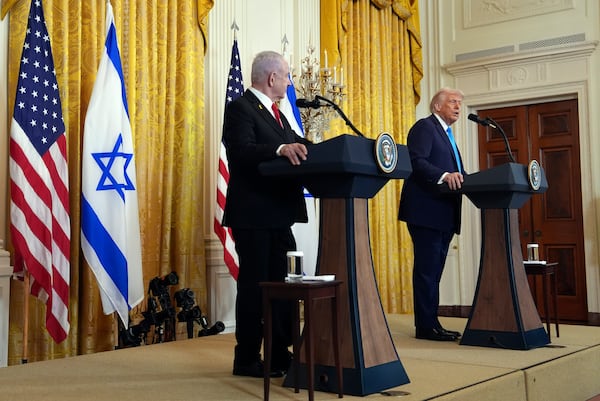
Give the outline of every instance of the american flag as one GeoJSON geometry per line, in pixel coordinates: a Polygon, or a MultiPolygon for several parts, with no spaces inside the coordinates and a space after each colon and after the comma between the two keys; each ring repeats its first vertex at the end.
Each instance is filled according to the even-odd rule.
{"type": "MultiPolygon", "coordinates": [[[[217,183],[217,198],[214,223],[214,230],[224,248],[224,261],[234,279],[238,279],[239,265],[238,256],[235,250],[235,243],[232,235],[231,228],[222,226],[222,222],[226,201],[226,196],[229,177],[228,163],[224,144],[221,141],[220,148],[220,153],[217,183]]],[[[230,68],[227,85],[225,106],[243,94],[244,90],[237,40],[234,39],[231,56],[230,68]]]]}
{"type": "Polygon", "coordinates": [[[15,255],[15,273],[23,274],[25,269],[30,275],[31,294],[46,303],[46,327],[52,338],[58,343],[66,339],[70,327],[68,314],[70,270],[70,230],[68,169],[66,157],[66,139],[64,122],[62,117],[61,104],[48,33],[40,0],[32,0],[20,64],[13,118],[11,126],[9,151],[10,157],[11,224],[10,228],[15,255]]]}

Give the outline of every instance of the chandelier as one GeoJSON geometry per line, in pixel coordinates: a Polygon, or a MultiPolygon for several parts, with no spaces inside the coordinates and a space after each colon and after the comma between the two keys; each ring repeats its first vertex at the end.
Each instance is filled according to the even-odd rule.
{"type": "MultiPolygon", "coordinates": [[[[343,68],[339,69],[339,82],[337,67],[329,68],[328,64],[327,51],[324,51],[324,67],[320,69],[320,61],[314,56],[315,48],[310,42],[307,48],[307,55],[301,61],[301,69],[300,74],[297,80],[296,91],[299,98],[304,98],[309,101],[317,99],[317,96],[324,98],[338,106],[344,99],[343,68]]],[[[323,133],[329,129],[330,120],[336,116],[336,111],[331,107],[324,107],[310,108],[303,108],[299,110],[304,130],[305,137],[314,143],[320,143],[323,139],[323,133]]]]}

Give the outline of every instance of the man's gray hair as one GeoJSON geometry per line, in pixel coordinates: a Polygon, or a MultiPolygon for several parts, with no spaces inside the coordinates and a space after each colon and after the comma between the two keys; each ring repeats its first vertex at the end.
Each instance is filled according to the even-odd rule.
{"type": "Polygon", "coordinates": [[[284,59],[282,55],[274,51],[262,51],[256,55],[252,63],[251,76],[251,83],[265,83],[269,75],[273,72],[284,73],[282,66],[284,59]]]}

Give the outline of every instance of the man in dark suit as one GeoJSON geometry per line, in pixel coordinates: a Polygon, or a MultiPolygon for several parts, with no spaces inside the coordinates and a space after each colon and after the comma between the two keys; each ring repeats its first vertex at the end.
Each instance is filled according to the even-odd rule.
{"type": "Polygon", "coordinates": [[[414,254],[413,283],[416,338],[443,341],[455,341],[461,333],[444,329],[438,319],[439,295],[439,286],[449,246],[454,234],[460,234],[461,210],[461,195],[457,193],[444,194],[440,192],[440,185],[446,185],[453,191],[460,189],[463,181],[463,164],[451,131],[451,125],[459,119],[463,96],[462,91],[445,88],[434,94],[430,104],[431,115],[416,122],[409,132],[407,141],[413,172],[403,185],[399,210],[399,220],[406,221],[413,243],[414,254]]]}
{"type": "MultiPolygon", "coordinates": [[[[291,227],[296,222],[307,222],[307,215],[302,186],[293,180],[269,177],[259,174],[258,163],[285,156],[293,165],[299,165],[307,156],[306,140],[294,133],[285,117],[272,107],[285,96],[289,84],[289,64],[279,53],[266,51],[258,54],[253,61],[251,75],[251,87],[240,97],[229,104],[225,110],[223,136],[228,158],[230,174],[223,220],[223,225],[231,227],[239,260],[239,273],[237,283],[236,314],[236,341],[233,375],[263,377],[263,364],[260,354],[262,339],[262,298],[259,281],[284,281],[287,273],[286,251],[297,249],[291,227]]],[[[281,376],[287,371],[291,358],[288,348],[291,343],[291,326],[289,304],[274,305],[272,376],[281,376]]]]}

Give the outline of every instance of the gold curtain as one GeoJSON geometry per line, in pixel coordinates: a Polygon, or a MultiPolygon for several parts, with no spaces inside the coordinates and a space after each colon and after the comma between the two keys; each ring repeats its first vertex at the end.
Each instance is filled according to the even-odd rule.
{"type": "MultiPolygon", "coordinates": [[[[123,67],[136,156],[137,181],[141,230],[144,284],[146,288],[151,279],[175,271],[181,283],[195,291],[197,304],[204,309],[207,301],[202,211],[204,151],[204,54],[207,39],[206,18],[214,0],[167,2],[160,0],[112,0],[123,67]]],[[[57,345],[49,337],[45,328],[45,305],[29,296],[29,311],[28,360],[33,361],[58,358],[113,349],[116,339],[116,321],[112,315],[104,316],[95,278],[82,258],[80,250],[80,211],[81,153],[84,119],[105,40],[105,0],[72,1],[68,0],[43,0],[46,23],[49,31],[62,104],[68,144],[72,237],[71,242],[70,331],[68,339],[57,345]]],[[[3,0],[2,13],[10,12],[8,71],[9,111],[13,108],[19,63],[30,4],[30,0],[3,0]]],[[[12,281],[11,290],[9,348],[9,364],[19,364],[23,348],[23,282],[12,281]]],[[[184,322],[178,325],[178,338],[185,333],[184,322]]],[[[145,301],[131,315],[138,315],[145,306],[145,301]]]]}
{"type": "MultiPolygon", "coordinates": [[[[347,98],[346,110],[353,122],[362,133],[374,139],[382,132],[389,132],[397,143],[406,143],[406,136],[415,119],[415,108],[420,98],[420,81],[423,77],[418,7],[417,0],[321,0],[321,49],[337,57],[344,69],[347,98]]],[[[397,221],[397,216],[402,182],[395,180],[388,183],[369,203],[369,221],[374,267],[384,310],[389,313],[404,313],[413,311],[412,288],[412,243],[404,224],[397,221]]],[[[348,131],[338,120],[327,135],[334,136],[348,131]]]]}

